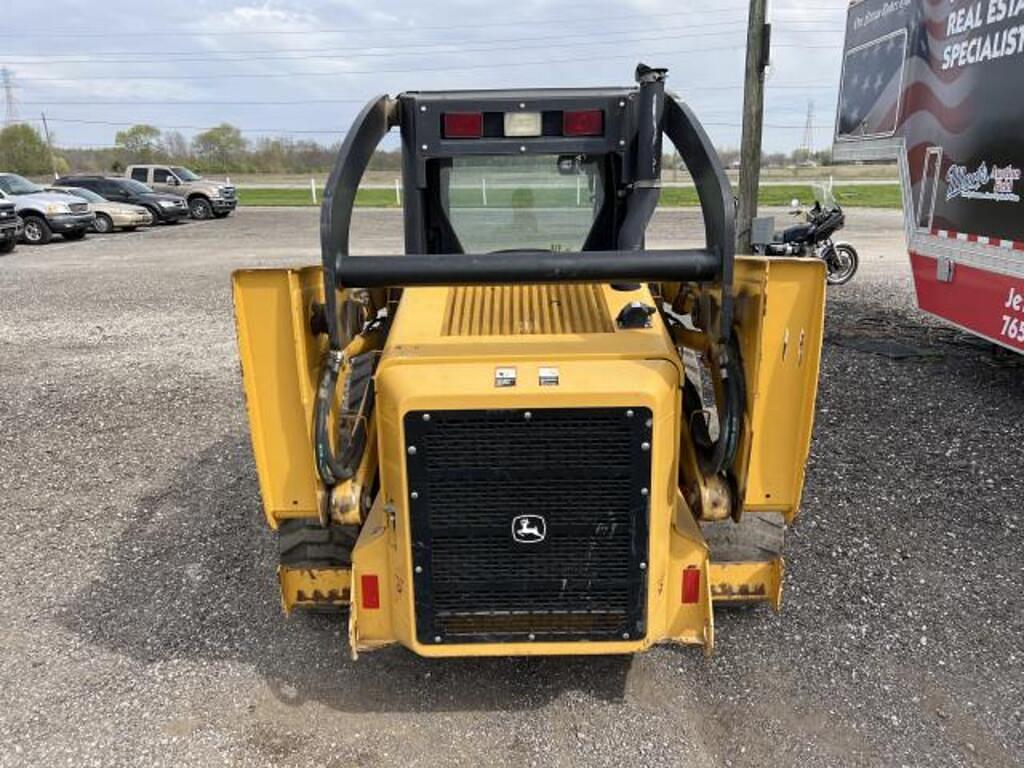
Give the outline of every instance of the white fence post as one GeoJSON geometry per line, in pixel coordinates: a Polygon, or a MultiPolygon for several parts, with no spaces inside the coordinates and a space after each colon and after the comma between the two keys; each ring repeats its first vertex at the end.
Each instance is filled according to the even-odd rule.
{"type": "Polygon", "coordinates": [[[315,181],[312,177],[310,180],[310,188],[311,192],[312,202],[315,206],[317,203],[317,197],[315,181]]]}
{"type": "Polygon", "coordinates": [[[487,199],[487,195],[486,178],[481,176],[481,182],[482,202],[483,206],[487,207],[488,203],[487,199]]]}
{"type": "Polygon", "coordinates": [[[578,173],[576,176],[576,202],[577,208],[581,203],[581,189],[580,176],[578,173]]]}
{"type": "Polygon", "coordinates": [[[401,192],[400,181],[396,178],[394,181],[394,189],[395,193],[396,205],[400,207],[402,205],[401,196],[401,192]]]}

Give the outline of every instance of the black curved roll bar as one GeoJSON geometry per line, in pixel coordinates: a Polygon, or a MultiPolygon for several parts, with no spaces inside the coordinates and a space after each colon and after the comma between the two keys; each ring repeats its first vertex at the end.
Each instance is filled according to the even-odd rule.
{"type": "MultiPolygon", "coordinates": [[[[339,346],[335,289],[343,287],[359,287],[526,283],[642,281],[700,282],[717,281],[722,285],[721,315],[718,333],[723,340],[730,334],[732,310],[731,289],[735,251],[735,215],[731,187],[708,136],[689,108],[670,94],[662,96],[664,84],[647,69],[647,80],[641,80],[641,103],[650,82],[661,86],[655,97],[663,102],[663,109],[637,110],[638,134],[642,136],[644,115],[656,115],[652,128],[659,163],[661,132],[675,145],[694,180],[701,204],[707,245],[702,249],[643,250],[642,236],[658,193],[657,180],[638,172],[634,178],[634,194],[644,188],[646,196],[637,195],[637,204],[645,203],[639,224],[633,224],[634,236],[619,237],[619,250],[566,252],[508,251],[497,257],[492,254],[410,254],[391,256],[350,256],[349,237],[352,214],[359,183],[376,147],[391,128],[400,124],[400,101],[379,95],[364,107],[344,140],[326,187],[321,210],[321,244],[327,302],[327,316],[332,349],[339,346]]],[[[651,148],[632,148],[640,156],[653,155],[651,148]]]]}

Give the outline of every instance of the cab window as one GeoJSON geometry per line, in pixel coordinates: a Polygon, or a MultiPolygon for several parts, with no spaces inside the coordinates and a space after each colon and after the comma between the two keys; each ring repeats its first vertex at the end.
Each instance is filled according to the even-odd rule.
{"type": "Polygon", "coordinates": [[[556,251],[582,250],[605,200],[600,160],[582,156],[456,156],[441,166],[439,175],[441,204],[448,221],[466,252],[497,251],[522,248],[556,251]]]}
{"type": "Polygon", "coordinates": [[[137,181],[145,183],[147,181],[148,173],[148,168],[134,168],[131,173],[131,178],[137,181]]]}
{"type": "Polygon", "coordinates": [[[164,168],[153,169],[153,183],[166,183],[172,175],[168,169],[164,168]]]}

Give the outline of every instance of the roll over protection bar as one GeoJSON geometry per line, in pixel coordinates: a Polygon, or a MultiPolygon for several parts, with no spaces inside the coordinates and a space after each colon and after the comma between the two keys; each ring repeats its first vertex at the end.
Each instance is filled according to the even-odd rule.
{"type": "Polygon", "coordinates": [[[633,182],[617,243],[619,250],[552,253],[524,250],[490,254],[409,254],[394,256],[350,256],[348,235],[359,182],[376,147],[391,128],[400,123],[399,101],[382,95],[368,102],[345,137],[325,189],[321,212],[321,242],[330,343],[335,350],[340,347],[335,290],[342,287],[626,281],[718,282],[722,285],[721,314],[717,335],[724,341],[730,334],[732,311],[731,286],[735,251],[734,206],[731,188],[707,135],[690,109],[664,90],[664,71],[639,66],[636,73],[640,86],[632,176],[633,182]],[[643,234],[657,201],[662,132],[675,145],[695,181],[705,224],[706,247],[702,249],[644,250],[643,234]]]}

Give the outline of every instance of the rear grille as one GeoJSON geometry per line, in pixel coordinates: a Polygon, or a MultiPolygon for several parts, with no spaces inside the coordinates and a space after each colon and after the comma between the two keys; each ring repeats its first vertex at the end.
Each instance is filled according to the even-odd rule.
{"type": "Polygon", "coordinates": [[[408,412],[404,419],[410,499],[417,636],[425,644],[559,640],[611,641],[644,636],[650,468],[651,414],[646,408],[564,409],[408,412]]]}
{"type": "Polygon", "coordinates": [[[610,333],[614,330],[601,289],[596,285],[565,285],[472,286],[451,288],[449,292],[442,335],[465,336],[610,333]]]}

